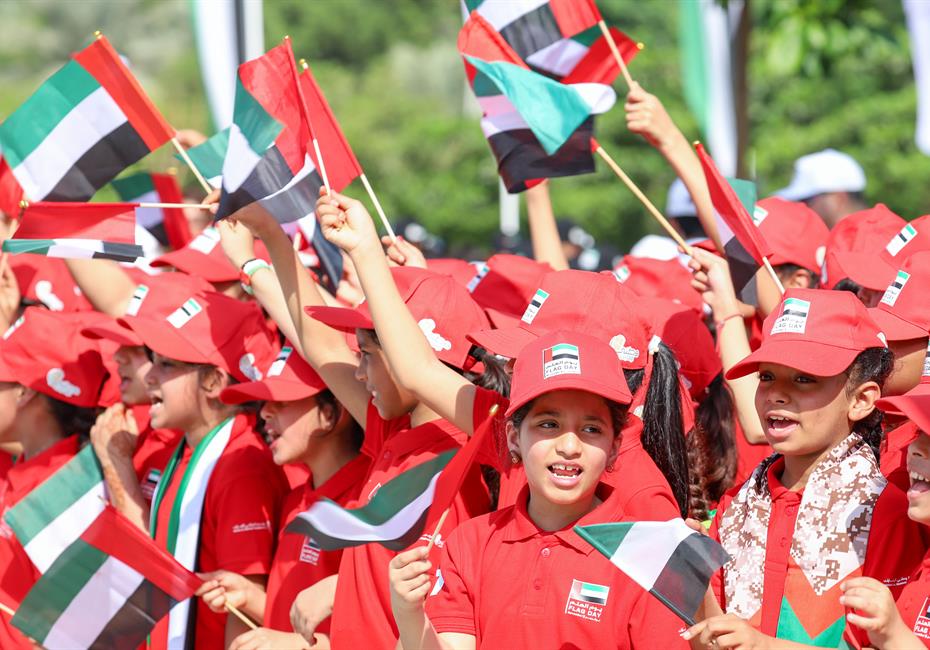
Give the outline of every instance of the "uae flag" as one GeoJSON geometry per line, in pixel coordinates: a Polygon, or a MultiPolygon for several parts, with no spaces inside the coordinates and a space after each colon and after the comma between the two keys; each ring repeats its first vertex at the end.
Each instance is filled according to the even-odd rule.
{"type": "Polygon", "coordinates": [[[36,254],[51,257],[81,259],[109,259],[124,262],[132,262],[144,255],[143,248],[135,243],[136,203],[64,203],[43,202],[29,204],[23,213],[20,224],[15,233],[15,238],[6,240],[2,243],[2,251],[14,254],[36,254]]]}
{"type": "Polygon", "coordinates": [[[174,132],[149,99],[106,39],[101,36],[56,72],[21,106],[0,125],[0,144],[5,158],[28,199],[34,201],[85,201],[125,169],[172,138],[174,132]]]}
{"type": "MultiPolygon", "coordinates": [[[[114,180],[112,184],[122,201],[130,203],[157,203],[176,204],[185,202],[175,174],[140,173],[114,180]]],[[[185,246],[192,238],[188,222],[181,208],[138,207],[135,211],[136,222],[155,236],[162,245],[167,245],[176,250],[185,246]]]]}
{"type": "Polygon", "coordinates": [[[706,152],[702,144],[697,143],[696,150],[702,166],[714,209],[716,223],[735,289],[738,294],[746,289],[756,272],[764,264],[763,259],[772,254],[769,246],[749,212],[754,201],[754,186],[751,182],[735,179],[729,182],[719,171],[711,158],[706,152]],[[745,201],[741,198],[741,194],[746,197],[745,201]]]}
{"type": "Polygon", "coordinates": [[[704,597],[713,574],[730,559],[723,547],[714,540],[691,529],[680,518],[663,522],[623,522],[573,527],[576,533],[609,559],[611,563],[664,604],[689,625],[695,624],[694,616],[704,597]]]}
{"type": "Polygon", "coordinates": [[[0,211],[11,217],[15,217],[19,215],[20,209],[20,202],[23,198],[23,191],[2,154],[2,150],[0,150],[0,211]]]}
{"type": "MultiPolygon", "coordinates": [[[[215,188],[220,188],[222,183],[222,169],[228,145],[230,128],[227,128],[215,134],[199,145],[185,150],[194,165],[202,174],[211,186],[215,188]]],[[[185,162],[179,154],[175,154],[175,158],[181,162],[185,162]]]]}
{"type": "Polygon", "coordinates": [[[416,542],[430,526],[435,526],[446,509],[450,507],[470,471],[474,469],[477,455],[496,419],[492,414],[460,450],[450,450],[408,470],[381,486],[369,502],[361,508],[347,509],[324,497],[313,503],[308,510],[297,515],[285,530],[313,538],[323,550],[334,550],[376,542],[391,550],[400,551],[416,542]]]}
{"type": "Polygon", "coordinates": [[[98,516],[104,510],[106,497],[101,467],[91,446],[87,445],[73,458],[5,513],[4,518],[39,571],[45,573],[65,549],[69,547],[98,516]]]}
{"type": "Polygon", "coordinates": [[[62,554],[27,594],[12,620],[14,626],[49,650],[66,649],[134,650],[143,644],[154,625],[165,616],[174,605],[191,597],[203,581],[186,569],[139,529],[108,506],[99,516],[62,554]]]}

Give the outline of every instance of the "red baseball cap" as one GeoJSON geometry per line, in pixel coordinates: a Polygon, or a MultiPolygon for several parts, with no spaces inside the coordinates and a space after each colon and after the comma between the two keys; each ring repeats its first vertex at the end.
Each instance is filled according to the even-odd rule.
{"type": "Polygon", "coordinates": [[[930,250],[930,227],[924,218],[920,218],[904,225],[901,230],[889,239],[884,248],[880,253],[880,258],[894,269],[899,268],[905,259],[919,252],[930,250]]]}
{"type": "Polygon", "coordinates": [[[921,380],[914,388],[902,395],[890,397],[883,397],[876,402],[876,407],[887,413],[903,414],[921,430],[926,433],[930,433],[930,350],[928,350],[928,356],[925,358],[921,380]]]}
{"type": "Polygon", "coordinates": [[[258,381],[264,376],[259,369],[269,367],[277,352],[273,333],[267,326],[260,308],[254,302],[244,302],[213,291],[178,295],[166,308],[148,316],[125,316],[118,321],[132,330],[147,347],[165,357],[183,362],[215,365],[225,370],[238,381],[258,381]]]}
{"type": "Polygon", "coordinates": [[[427,270],[437,273],[450,276],[463,286],[467,286],[484,262],[470,262],[456,258],[431,258],[426,260],[427,270]]]}
{"type": "Polygon", "coordinates": [[[727,379],[735,379],[757,371],[759,364],[765,362],[783,365],[818,376],[834,376],[846,370],[860,352],[873,347],[887,347],[884,335],[865,307],[851,292],[810,289],[790,289],[786,293],[779,307],[766,318],[763,327],[763,338],[759,348],[726,372],[727,379]]]}
{"type": "Polygon", "coordinates": [[[873,208],[853,213],[840,220],[832,229],[828,238],[824,264],[822,270],[821,285],[830,290],[847,277],[863,287],[878,291],[886,288],[894,276],[896,269],[880,258],[880,253],[907,223],[883,204],[876,204],[873,208]]]}
{"type": "Polygon", "coordinates": [[[757,202],[753,214],[753,219],[773,251],[769,259],[771,265],[794,264],[816,273],[820,271],[825,259],[826,246],[830,232],[820,216],[813,210],[803,203],[791,201],[772,196],[757,202]]]}
{"type": "Polygon", "coordinates": [[[553,271],[552,266],[524,257],[511,254],[498,254],[491,257],[484,263],[475,264],[475,272],[465,287],[471,292],[473,300],[486,309],[490,309],[519,318],[523,313],[528,302],[545,274],[553,271]]]}
{"type": "Polygon", "coordinates": [[[0,343],[0,358],[7,374],[5,378],[59,400],[81,407],[94,407],[100,404],[102,390],[108,374],[97,342],[82,335],[81,330],[92,320],[101,316],[92,312],[53,312],[44,308],[28,307],[17,321],[8,329],[0,343]]]}
{"type": "Polygon", "coordinates": [[[63,259],[26,254],[8,256],[10,267],[18,283],[22,299],[33,304],[41,304],[53,311],[91,311],[93,307],[79,289],[63,259]]]}
{"type": "MultiPolygon", "coordinates": [[[[151,263],[151,267],[172,267],[191,275],[198,276],[212,283],[239,281],[241,271],[229,261],[222,249],[220,242],[220,232],[213,226],[207,228],[195,237],[182,248],[160,256],[151,263]]],[[[269,262],[270,260],[266,247],[260,240],[255,240],[255,256],[269,262]]]]}
{"type": "MultiPolygon", "coordinates": [[[[419,268],[398,267],[391,269],[393,279],[402,298],[440,360],[462,369],[469,369],[473,364],[469,362],[472,345],[466,337],[468,332],[489,327],[489,322],[484,312],[467,291],[450,277],[419,268]]],[[[308,307],[305,311],[312,317],[336,329],[347,331],[358,329],[375,329],[366,302],[354,308],[328,307],[308,307]]]]}
{"type": "Polygon", "coordinates": [[[619,358],[624,369],[639,369],[646,366],[649,338],[646,324],[638,315],[638,296],[614,279],[611,274],[601,274],[577,270],[553,271],[543,276],[540,285],[524,310],[518,326],[494,330],[472,331],[468,337],[478,345],[496,354],[516,359],[524,347],[546,333],[557,330],[583,331],[607,343],[619,358]]]}
{"type": "Polygon", "coordinates": [[[510,402],[506,413],[507,417],[532,400],[548,392],[559,390],[579,390],[594,393],[619,404],[628,405],[632,400],[619,359],[613,349],[605,342],[590,335],[564,330],[556,330],[539,337],[524,347],[517,358],[514,368],[510,402]]]}
{"type": "Polygon", "coordinates": [[[285,402],[296,401],[311,397],[326,389],[326,385],[312,367],[289,345],[285,345],[260,381],[242,383],[228,387],[219,395],[222,402],[229,404],[239,404],[252,401],[264,401],[285,402]]]}
{"type": "Polygon", "coordinates": [[[927,337],[930,332],[930,303],[927,299],[927,293],[930,288],[930,251],[920,251],[907,258],[891,283],[886,290],[878,306],[869,310],[871,316],[890,341],[900,341],[927,337]]]}
{"type": "Polygon", "coordinates": [[[688,307],[700,313],[704,312],[702,297],[691,287],[692,275],[677,259],[663,260],[626,255],[612,272],[616,280],[640,296],[657,296],[688,307]]]}

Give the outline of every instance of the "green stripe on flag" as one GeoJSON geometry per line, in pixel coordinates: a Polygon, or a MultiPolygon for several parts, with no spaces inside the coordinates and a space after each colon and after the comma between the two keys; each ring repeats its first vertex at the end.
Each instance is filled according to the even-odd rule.
{"type": "Polygon", "coordinates": [[[602,33],[598,26],[594,26],[571,37],[571,39],[585,46],[591,47],[590,46],[601,37],[602,33]]]}
{"type": "Polygon", "coordinates": [[[70,461],[45,481],[32,491],[4,515],[6,522],[14,531],[21,544],[25,547],[32,538],[103,480],[100,466],[91,446],[87,445],[70,461]]]}
{"type": "Polygon", "coordinates": [[[126,177],[113,180],[111,183],[122,201],[130,202],[143,196],[148,193],[156,191],[150,173],[139,173],[126,177]]]}
{"type": "Polygon", "coordinates": [[[20,605],[12,623],[27,635],[42,643],[54,626],[57,620],[108,558],[106,554],[78,539],[65,550],[35,585],[20,605]]]}
{"type": "Polygon", "coordinates": [[[278,135],[283,130],[283,125],[273,118],[263,107],[248,91],[239,78],[235,95],[234,122],[247,141],[251,149],[259,156],[263,155],[266,149],[274,143],[278,135]]]}
{"type": "Polygon", "coordinates": [[[2,242],[2,251],[15,255],[20,254],[34,254],[47,256],[50,248],[54,245],[55,240],[45,239],[32,240],[28,239],[9,239],[2,242]]]}
{"type": "Polygon", "coordinates": [[[0,143],[2,143],[3,154],[11,168],[17,167],[81,101],[100,87],[97,81],[76,61],[71,60],[51,77],[11,115],[0,126],[0,143]]]}
{"type": "MultiPolygon", "coordinates": [[[[229,127],[212,136],[204,142],[197,146],[187,150],[187,154],[200,172],[208,179],[219,177],[222,173],[223,165],[229,142],[229,127]]],[[[184,161],[176,154],[177,160],[184,161]]]]}
{"type": "Polygon", "coordinates": [[[575,526],[574,531],[597,550],[610,559],[634,525],[635,522],[617,522],[609,525],[601,527],[593,526],[584,526],[586,527],[575,526]]]}
{"type": "Polygon", "coordinates": [[[476,97],[491,97],[501,95],[501,91],[492,79],[480,71],[477,71],[472,82],[473,91],[476,97]]]}
{"type": "Polygon", "coordinates": [[[726,180],[731,186],[740,202],[751,217],[754,213],[757,198],[757,185],[752,181],[743,179],[727,177],[726,180]]]}

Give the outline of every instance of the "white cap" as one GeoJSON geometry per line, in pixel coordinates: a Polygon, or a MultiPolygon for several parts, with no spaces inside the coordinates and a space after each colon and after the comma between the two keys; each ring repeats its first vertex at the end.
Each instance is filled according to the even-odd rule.
{"type": "Polygon", "coordinates": [[[776,192],[776,196],[792,201],[801,201],[823,193],[836,192],[859,192],[865,190],[866,178],[863,169],[851,156],[831,148],[800,157],[794,164],[794,175],[788,187],[776,192]]]}
{"type": "Polygon", "coordinates": [[[666,209],[665,216],[670,218],[689,217],[696,217],[697,210],[690,195],[683,182],[680,178],[676,178],[670,186],[667,194],[666,209]]]}
{"type": "Polygon", "coordinates": [[[679,256],[678,246],[674,240],[669,237],[661,236],[653,234],[648,234],[638,241],[632,248],[630,252],[630,256],[656,259],[661,260],[670,260],[675,259],[679,256]]]}

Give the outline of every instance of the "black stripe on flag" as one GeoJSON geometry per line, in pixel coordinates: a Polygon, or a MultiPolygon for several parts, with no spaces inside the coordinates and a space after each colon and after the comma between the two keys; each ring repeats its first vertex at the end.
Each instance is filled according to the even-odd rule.
{"type": "Polygon", "coordinates": [[[786,316],[793,316],[802,318],[807,316],[807,312],[795,311],[788,308],[783,310],[781,315],[786,316]]]}
{"type": "Polygon", "coordinates": [[[754,277],[759,267],[757,263],[739,241],[734,237],[724,244],[724,251],[728,264],[734,288],[744,301],[749,301],[749,304],[755,304],[755,300],[750,297],[750,292],[743,292],[751,289],[751,294],[755,293],[755,284],[750,282],[754,277]]]}
{"type": "Polygon", "coordinates": [[[319,188],[324,185],[318,171],[314,170],[309,174],[303,177],[292,187],[273,196],[261,199],[260,203],[280,223],[286,223],[298,220],[314,212],[316,200],[319,196],[319,188]]]}
{"type": "Polygon", "coordinates": [[[577,360],[579,359],[578,355],[573,353],[567,352],[556,354],[551,357],[553,361],[562,359],[566,359],[577,360]]]}
{"type": "MultiPolygon", "coordinates": [[[[313,538],[322,550],[329,551],[364,545],[371,542],[332,537],[321,532],[302,517],[298,515],[287,527],[287,531],[313,538]]],[[[407,548],[422,536],[429,513],[428,507],[421,515],[416,522],[399,537],[395,539],[381,542],[377,542],[391,550],[400,551],[407,548]]]]}
{"type": "Polygon", "coordinates": [[[146,579],[114,615],[89,647],[93,650],[134,650],[144,643],[147,636],[158,621],[162,619],[177,602],[151,582],[146,579]]]}
{"type": "Polygon", "coordinates": [[[144,257],[144,249],[139,245],[102,241],[103,250],[94,252],[93,259],[108,259],[123,262],[133,262],[140,258],[144,257]]]}
{"type": "Polygon", "coordinates": [[[725,550],[711,538],[695,533],[687,537],[678,545],[654,583],[650,592],[676,613],[683,620],[693,624],[694,615],[703,599],[713,573],[730,559],[725,550]]]}
{"type": "Polygon", "coordinates": [[[526,190],[526,181],[537,179],[562,177],[593,173],[595,168],[590,142],[593,132],[593,117],[589,116],[575,131],[561,148],[552,155],[548,156],[530,129],[526,128],[504,131],[494,134],[487,140],[498,163],[499,173],[509,193],[516,193],[526,190]]]}
{"type": "MultiPolygon", "coordinates": [[[[276,145],[272,145],[265,152],[249,175],[239,188],[232,192],[223,191],[220,200],[217,216],[217,220],[227,217],[243,207],[268,196],[282,189],[294,178],[295,174],[291,169],[276,145]]],[[[300,219],[305,213],[295,216],[293,220],[300,219]]]]}
{"type": "Polygon", "coordinates": [[[125,169],[151,152],[148,147],[128,121],[100,140],[81,156],[46,197],[35,197],[36,200],[81,202],[89,200],[97,191],[112,180],[125,169]]]}
{"type": "Polygon", "coordinates": [[[524,60],[533,54],[563,39],[564,37],[548,2],[539,7],[519,17],[500,30],[501,35],[520,57],[524,60]]]}

